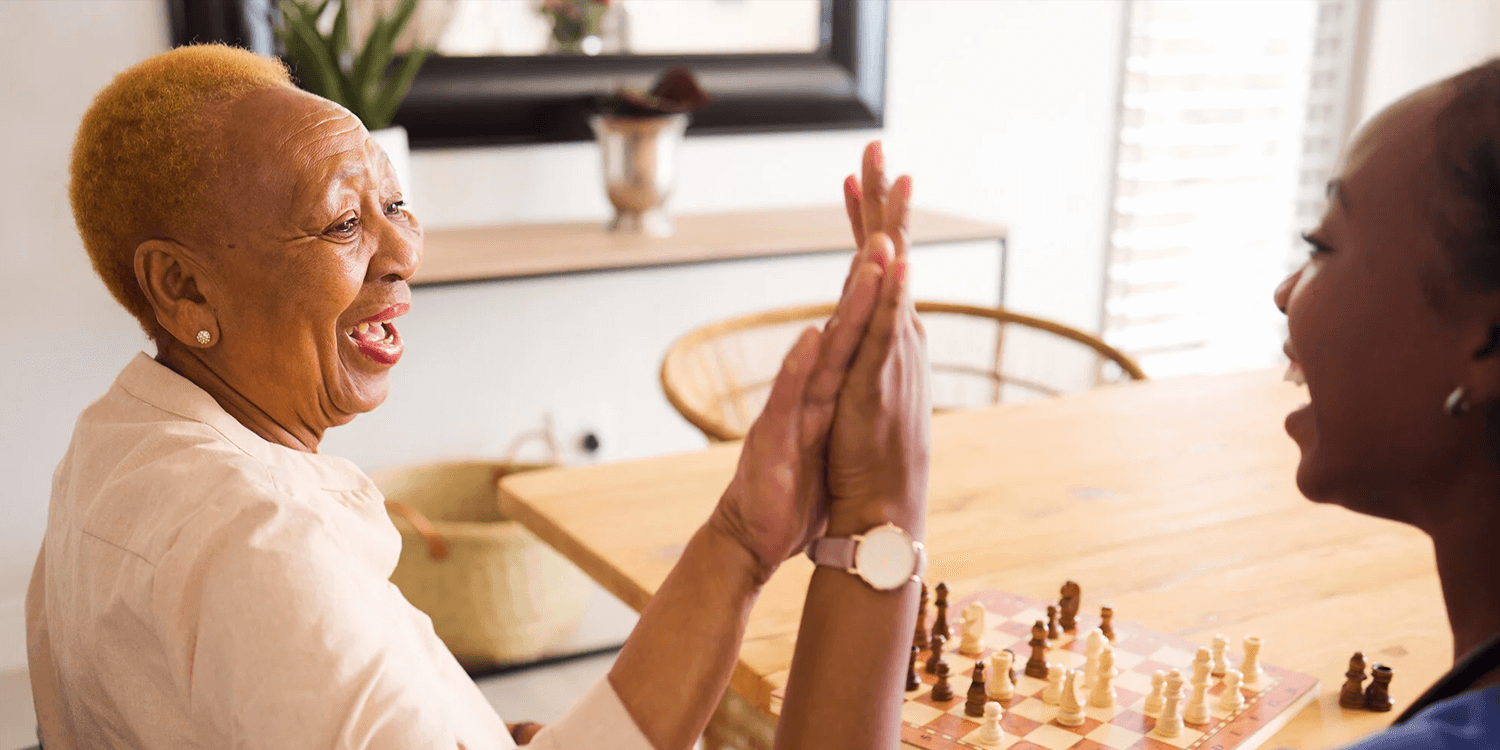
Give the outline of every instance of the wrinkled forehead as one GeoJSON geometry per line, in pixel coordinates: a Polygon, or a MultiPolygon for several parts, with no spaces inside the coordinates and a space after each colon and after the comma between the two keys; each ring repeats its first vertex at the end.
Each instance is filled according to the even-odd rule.
{"type": "Polygon", "coordinates": [[[331,190],[344,186],[360,192],[373,188],[386,178],[390,168],[383,152],[374,144],[358,118],[338,104],[290,87],[261,90],[249,94],[227,107],[223,133],[226,154],[235,171],[246,179],[239,181],[241,189],[262,188],[275,195],[287,196],[298,202],[319,201],[331,190]]]}

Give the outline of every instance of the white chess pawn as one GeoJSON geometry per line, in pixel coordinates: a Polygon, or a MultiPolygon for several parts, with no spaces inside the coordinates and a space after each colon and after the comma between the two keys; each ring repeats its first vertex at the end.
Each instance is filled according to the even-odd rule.
{"type": "Polygon", "coordinates": [[[1183,728],[1182,701],[1184,680],[1179,670],[1173,669],[1168,673],[1165,682],[1164,704],[1153,731],[1162,737],[1171,738],[1179,736],[1183,728]]]}
{"type": "Polygon", "coordinates": [[[1100,651],[1097,664],[1097,672],[1094,685],[1090,694],[1089,705],[1098,708],[1115,708],[1116,695],[1113,681],[1117,675],[1114,665],[1114,648],[1105,648],[1100,651]]]}
{"type": "Polygon", "coordinates": [[[1164,704],[1165,681],[1166,673],[1161,670],[1155,670],[1151,678],[1151,691],[1146,698],[1143,711],[1146,715],[1154,717],[1161,712],[1164,704]]]}
{"type": "Polygon", "coordinates": [[[1223,681],[1224,690],[1220,698],[1219,707],[1223,711],[1232,713],[1244,707],[1246,702],[1243,694],[1240,689],[1242,682],[1242,674],[1239,670],[1231,668],[1226,671],[1223,681]]]}
{"type": "Polygon", "coordinates": [[[984,705],[984,714],[979,731],[975,738],[980,745],[997,746],[1004,742],[1005,736],[1000,724],[1002,709],[999,703],[991,701],[984,705]]]}
{"type": "Polygon", "coordinates": [[[1107,640],[1101,629],[1095,628],[1086,635],[1084,678],[1083,688],[1088,689],[1092,688],[1096,675],[1098,654],[1105,646],[1107,640]]]}
{"type": "Polygon", "coordinates": [[[1004,702],[1009,701],[1014,695],[1015,687],[1010,677],[1013,655],[1011,651],[1001,650],[991,655],[989,677],[986,685],[987,697],[993,700],[1004,702]]]}
{"type": "Polygon", "coordinates": [[[1053,663],[1049,665],[1048,683],[1043,692],[1042,699],[1047,705],[1060,705],[1063,689],[1063,685],[1067,672],[1066,668],[1061,663],[1053,663]]]}
{"type": "Polygon", "coordinates": [[[1243,642],[1244,657],[1240,670],[1243,676],[1243,683],[1247,685],[1255,685],[1260,681],[1262,674],[1260,662],[1261,640],[1254,636],[1246,636],[1243,642]]]}
{"type": "Polygon", "coordinates": [[[1229,668],[1229,661],[1227,653],[1228,639],[1223,634],[1213,636],[1212,657],[1212,667],[1211,674],[1216,677],[1220,677],[1224,676],[1229,668]]]}
{"type": "Polygon", "coordinates": [[[972,657],[979,656],[982,651],[982,637],[985,630],[986,611],[980,602],[972,602],[962,610],[961,642],[959,648],[959,654],[972,657]]]}
{"type": "Polygon", "coordinates": [[[1079,692],[1085,674],[1080,670],[1073,670],[1067,674],[1060,703],[1060,709],[1056,717],[1056,722],[1060,725],[1066,727],[1074,727],[1081,726],[1085,720],[1082,703],[1079,697],[1079,692]]]}

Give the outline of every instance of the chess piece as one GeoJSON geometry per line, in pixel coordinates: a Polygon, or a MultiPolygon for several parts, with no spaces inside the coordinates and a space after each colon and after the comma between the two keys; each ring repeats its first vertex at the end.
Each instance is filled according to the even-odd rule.
{"type": "Polygon", "coordinates": [[[910,657],[905,689],[909,691],[919,690],[922,684],[916,673],[916,664],[920,650],[918,646],[912,645],[910,653],[910,657]]]}
{"type": "Polygon", "coordinates": [[[963,619],[961,627],[961,640],[959,648],[959,653],[966,656],[975,657],[980,655],[982,651],[982,638],[985,630],[986,612],[982,604],[978,602],[972,602],[963,609],[963,619]]]}
{"type": "Polygon", "coordinates": [[[1101,630],[1095,628],[1089,632],[1086,638],[1085,655],[1085,689],[1091,688],[1097,676],[1097,664],[1098,656],[1106,641],[1101,630]]]}
{"type": "Polygon", "coordinates": [[[1115,633],[1112,626],[1113,610],[1112,606],[1103,606],[1101,609],[1101,619],[1100,630],[1109,641],[1113,642],[1115,639],[1115,633]]]}
{"type": "Polygon", "coordinates": [[[1393,676],[1392,668],[1379,663],[1373,663],[1371,667],[1371,683],[1366,690],[1364,706],[1368,710],[1380,712],[1386,712],[1392,710],[1392,703],[1389,696],[1389,684],[1393,676]]]}
{"type": "Polygon", "coordinates": [[[1076,632],[1077,627],[1076,618],[1081,602],[1081,588],[1075,581],[1067,580],[1061,589],[1061,598],[1059,604],[1061,629],[1066,632],[1076,632]]]}
{"type": "Polygon", "coordinates": [[[1018,676],[1016,666],[1017,661],[1015,651],[1009,648],[1004,649],[1010,656],[1009,664],[1011,665],[1009,669],[1009,677],[1012,684],[1015,684],[1018,676]]]}
{"type": "Polygon", "coordinates": [[[1194,684],[1201,681],[1206,684],[1211,682],[1212,659],[1211,650],[1207,647],[1198,647],[1193,664],[1193,675],[1190,682],[1194,684]]]}
{"type": "Polygon", "coordinates": [[[1227,653],[1228,639],[1222,635],[1215,635],[1212,642],[1212,666],[1211,675],[1215,677],[1220,677],[1224,676],[1229,668],[1229,662],[1227,653]]]}
{"type": "Polygon", "coordinates": [[[1037,619],[1032,629],[1032,637],[1029,643],[1032,650],[1031,655],[1025,666],[1024,673],[1028,676],[1040,679],[1046,679],[1048,671],[1046,656],[1047,645],[1046,636],[1046,628],[1043,621],[1037,619]]]}
{"type": "Polygon", "coordinates": [[[932,700],[936,702],[944,702],[952,700],[954,696],[949,680],[949,672],[950,668],[946,661],[940,661],[937,666],[936,674],[937,680],[933,687],[931,694],[932,700]]]}
{"type": "Polygon", "coordinates": [[[940,582],[935,589],[936,597],[934,605],[936,613],[932,631],[933,636],[941,634],[945,640],[951,638],[952,634],[948,624],[947,614],[948,606],[948,594],[949,590],[945,582],[940,582]]]}
{"type": "Polygon", "coordinates": [[[1094,684],[1090,695],[1089,704],[1097,708],[1114,708],[1116,703],[1116,694],[1114,686],[1114,681],[1116,674],[1114,663],[1114,651],[1111,647],[1101,650],[1097,665],[1097,671],[1094,684]]]}
{"type": "Polygon", "coordinates": [[[1008,703],[1014,694],[1014,681],[1011,675],[1011,667],[1013,662],[1014,654],[1006,649],[992,654],[990,664],[990,678],[987,683],[987,694],[990,699],[1008,703]]]}
{"type": "Polygon", "coordinates": [[[983,716],[984,706],[988,700],[986,686],[985,665],[981,660],[974,664],[971,684],[967,692],[965,710],[965,715],[977,718],[983,716]]]}
{"type": "Polygon", "coordinates": [[[923,582],[920,589],[920,597],[914,636],[914,645],[920,649],[926,649],[929,643],[927,628],[927,611],[929,598],[927,584],[923,582]]]}
{"type": "Polygon", "coordinates": [[[977,743],[987,746],[997,746],[1003,742],[1005,738],[1003,730],[1000,723],[1002,712],[1000,704],[992,701],[984,704],[983,711],[983,718],[978,734],[974,736],[977,743]]]}
{"type": "Polygon", "coordinates": [[[1153,731],[1162,737],[1172,738],[1180,735],[1184,725],[1182,709],[1183,689],[1184,680],[1179,670],[1172,669],[1166,677],[1164,693],[1164,704],[1153,731]]]}
{"type": "Polygon", "coordinates": [[[936,674],[938,664],[943,662],[943,649],[947,639],[939,633],[935,633],[930,643],[931,648],[931,652],[929,657],[925,664],[925,671],[930,674],[936,674]]]}
{"type": "Polygon", "coordinates": [[[1259,682],[1262,674],[1260,663],[1260,654],[1262,643],[1258,637],[1252,636],[1246,636],[1243,642],[1244,656],[1240,669],[1243,675],[1244,683],[1253,687],[1259,682]]]}
{"type": "Polygon", "coordinates": [[[1366,664],[1362,652],[1356,651],[1350,660],[1345,682],[1341,689],[1339,703],[1343,708],[1360,709],[1365,707],[1363,683],[1366,678],[1365,670],[1366,664]]]}
{"type": "Polygon", "coordinates": [[[1042,699],[1045,704],[1056,705],[1060,704],[1064,681],[1067,673],[1066,667],[1059,663],[1051,663],[1049,667],[1047,682],[1042,694],[1042,699]]]}
{"type": "MultiPolygon", "coordinates": [[[[1206,662],[1199,664],[1195,663],[1195,674],[1190,684],[1191,688],[1190,695],[1185,705],[1183,713],[1183,721],[1189,724],[1198,725],[1208,724],[1211,719],[1211,713],[1207,695],[1210,684],[1210,677],[1211,663],[1206,662]]],[[[1201,651],[1208,651],[1205,646],[1201,651]]]]}
{"type": "Polygon", "coordinates": [[[1151,691],[1146,698],[1142,712],[1148,716],[1155,716],[1161,712],[1164,704],[1165,681],[1166,673],[1161,670],[1157,670],[1152,673],[1151,684],[1151,691]]]}
{"type": "Polygon", "coordinates": [[[1055,605],[1047,605],[1048,640],[1053,641],[1057,641],[1061,639],[1062,633],[1059,623],[1059,618],[1058,607],[1055,605]]]}
{"type": "Polygon", "coordinates": [[[1082,704],[1079,698],[1079,692],[1083,675],[1082,670],[1072,670],[1066,677],[1060,702],[1060,708],[1055,720],[1058,724],[1065,727],[1074,727],[1081,726],[1085,719],[1082,704]]]}
{"type": "Polygon", "coordinates": [[[1242,674],[1237,669],[1229,668],[1223,677],[1223,692],[1220,697],[1219,708],[1227,713],[1233,713],[1243,708],[1246,702],[1243,694],[1240,689],[1242,682],[1242,674]]]}

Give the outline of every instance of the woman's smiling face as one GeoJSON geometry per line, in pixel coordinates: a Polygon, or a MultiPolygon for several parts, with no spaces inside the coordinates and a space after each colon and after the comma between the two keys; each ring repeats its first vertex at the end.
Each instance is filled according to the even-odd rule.
{"type": "Polygon", "coordinates": [[[405,209],[393,168],[357,118],[337,104],[289,87],[253,92],[227,108],[223,147],[209,180],[210,210],[193,233],[211,248],[204,274],[219,329],[219,340],[209,353],[217,376],[288,432],[321,437],[323,431],[380,405],[388,392],[388,372],[400,357],[404,346],[392,320],[410,309],[409,280],[421,256],[422,230],[405,209]]]}

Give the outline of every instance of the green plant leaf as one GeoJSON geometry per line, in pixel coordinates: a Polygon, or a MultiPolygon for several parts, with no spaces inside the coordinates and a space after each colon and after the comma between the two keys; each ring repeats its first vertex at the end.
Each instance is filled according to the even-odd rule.
{"type": "Polygon", "coordinates": [[[431,53],[431,49],[414,47],[404,58],[395,77],[387,80],[385,86],[376,99],[371,111],[371,119],[365,122],[367,129],[374,130],[388,127],[403,98],[409,90],[415,76],[427,57],[431,53]]]}
{"type": "Polygon", "coordinates": [[[381,18],[376,21],[363,49],[357,57],[352,75],[352,87],[359,91],[366,102],[371,101],[375,95],[375,86],[380,77],[384,75],[391,58],[393,43],[388,32],[390,25],[389,19],[381,18]]]}
{"type": "Polygon", "coordinates": [[[351,47],[349,23],[349,0],[340,0],[339,8],[337,12],[331,34],[328,38],[328,48],[335,61],[342,64],[341,56],[343,52],[351,47]]]}
{"type": "Polygon", "coordinates": [[[342,73],[335,60],[330,57],[324,41],[315,29],[300,23],[288,23],[287,28],[291,37],[287,41],[289,53],[293,58],[300,76],[313,93],[347,106],[342,73]]]}

